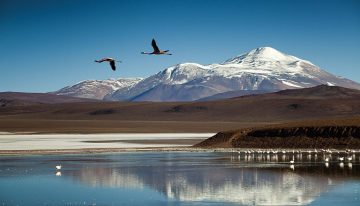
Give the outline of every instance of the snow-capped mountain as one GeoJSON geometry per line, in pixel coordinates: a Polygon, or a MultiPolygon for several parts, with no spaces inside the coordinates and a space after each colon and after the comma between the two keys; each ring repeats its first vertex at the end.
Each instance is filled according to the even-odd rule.
{"type": "Polygon", "coordinates": [[[57,91],[53,92],[54,94],[61,95],[76,97],[95,99],[103,99],[104,96],[110,93],[119,89],[126,88],[128,88],[134,85],[139,82],[143,78],[120,78],[120,79],[98,80],[89,80],[83,81],[71,86],[68,86],[57,91]]]}
{"type": "Polygon", "coordinates": [[[131,86],[122,88],[107,94],[103,99],[110,100],[151,101],[191,101],[226,92],[243,90],[252,91],[277,91],[285,89],[292,89],[310,87],[322,84],[333,85],[356,89],[360,89],[360,84],[350,80],[333,75],[321,69],[310,62],[290,55],[284,54],[270,47],[262,47],[253,50],[245,54],[229,59],[222,63],[218,64],[204,65],[193,63],[184,63],[173,66],[145,79],[139,81],[131,86]]]}

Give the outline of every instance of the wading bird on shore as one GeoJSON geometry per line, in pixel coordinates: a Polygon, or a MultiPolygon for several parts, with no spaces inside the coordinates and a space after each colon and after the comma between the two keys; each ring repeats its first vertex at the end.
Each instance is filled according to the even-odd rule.
{"type": "Polygon", "coordinates": [[[57,165],[55,166],[57,170],[61,170],[62,166],[61,165],[57,165]]]}
{"type": "Polygon", "coordinates": [[[100,63],[105,62],[103,61],[109,62],[110,65],[112,70],[115,71],[116,69],[115,61],[116,62],[120,62],[121,64],[121,61],[118,61],[112,58],[103,58],[99,60],[95,60],[95,62],[100,63]]]}
{"type": "Polygon", "coordinates": [[[293,156],[291,161],[290,159],[290,164],[294,164],[295,161],[293,156]]]}
{"type": "Polygon", "coordinates": [[[157,45],[155,39],[152,39],[152,43],[151,44],[153,48],[153,52],[149,53],[151,52],[141,52],[141,54],[156,55],[173,55],[169,53],[168,54],[169,50],[160,50],[157,45]]]}

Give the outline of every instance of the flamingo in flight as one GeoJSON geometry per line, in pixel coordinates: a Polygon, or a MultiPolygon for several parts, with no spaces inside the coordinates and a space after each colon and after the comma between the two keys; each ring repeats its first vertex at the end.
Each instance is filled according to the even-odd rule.
{"type": "Polygon", "coordinates": [[[111,58],[103,58],[99,60],[95,60],[95,62],[100,63],[104,62],[105,61],[109,62],[110,65],[112,70],[115,71],[116,69],[115,61],[116,62],[120,62],[121,64],[121,61],[116,61],[115,59],[111,58]]]}
{"type": "Polygon", "coordinates": [[[156,55],[173,55],[169,53],[168,54],[169,50],[160,50],[157,45],[155,39],[152,39],[152,43],[151,44],[153,48],[154,51],[150,53],[151,52],[141,52],[141,54],[156,55]]]}

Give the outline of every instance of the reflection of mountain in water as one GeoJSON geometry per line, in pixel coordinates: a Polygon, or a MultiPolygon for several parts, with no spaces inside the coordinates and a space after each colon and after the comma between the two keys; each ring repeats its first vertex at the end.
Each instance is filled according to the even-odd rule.
{"type": "Polygon", "coordinates": [[[274,205],[283,204],[305,204],[312,201],[312,195],[322,193],[320,192],[326,188],[327,182],[319,182],[312,178],[303,178],[295,173],[287,172],[282,173],[272,172],[265,172],[260,169],[243,169],[226,172],[218,171],[211,171],[205,176],[210,176],[210,173],[214,172],[215,176],[219,176],[214,183],[211,177],[206,178],[199,183],[195,183],[183,176],[171,178],[167,183],[167,186],[164,192],[170,197],[187,201],[199,201],[204,200],[228,202],[235,202],[247,205],[260,204],[270,204],[274,205]]]}
{"type": "Polygon", "coordinates": [[[74,171],[74,172],[70,174],[75,178],[75,180],[86,184],[94,187],[97,186],[117,187],[126,187],[131,188],[129,187],[143,188],[145,184],[144,183],[137,175],[129,173],[123,172],[125,173],[119,173],[119,171],[111,168],[85,168],[87,169],[82,169],[78,171],[74,171]]]}
{"type": "Polygon", "coordinates": [[[176,165],[163,165],[155,167],[134,166],[123,168],[86,168],[69,172],[66,176],[71,176],[77,181],[95,186],[101,186],[134,188],[140,188],[147,187],[152,188],[162,193],[168,197],[183,201],[202,201],[229,202],[247,205],[303,205],[308,204],[323,192],[328,189],[328,185],[332,182],[331,178],[319,175],[312,175],[292,172],[289,169],[279,168],[268,169],[264,168],[247,168],[195,166],[196,167],[186,166],[184,167],[176,165]]]}

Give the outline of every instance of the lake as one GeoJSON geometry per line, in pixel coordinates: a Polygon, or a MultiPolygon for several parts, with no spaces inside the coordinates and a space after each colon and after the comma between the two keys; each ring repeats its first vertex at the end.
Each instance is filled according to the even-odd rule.
{"type": "Polygon", "coordinates": [[[172,205],[272,205],[360,205],[360,172],[359,155],[343,154],[332,154],[328,163],[324,163],[324,158],[329,156],[309,154],[255,154],[247,155],[234,152],[133,152],[129,153],[85,154],[78,155],[0,156],[0,205],[133,205],[145,205],[149,206],[172,205]],[[352,157],[351,161],[346,159],[342,162],[338,160],[338,156],[352,157]],[[54,166],[62,164],[62,170],[56,170],[54,166]],[[295,164],[288,163],[294,156],[295,164]]]}

